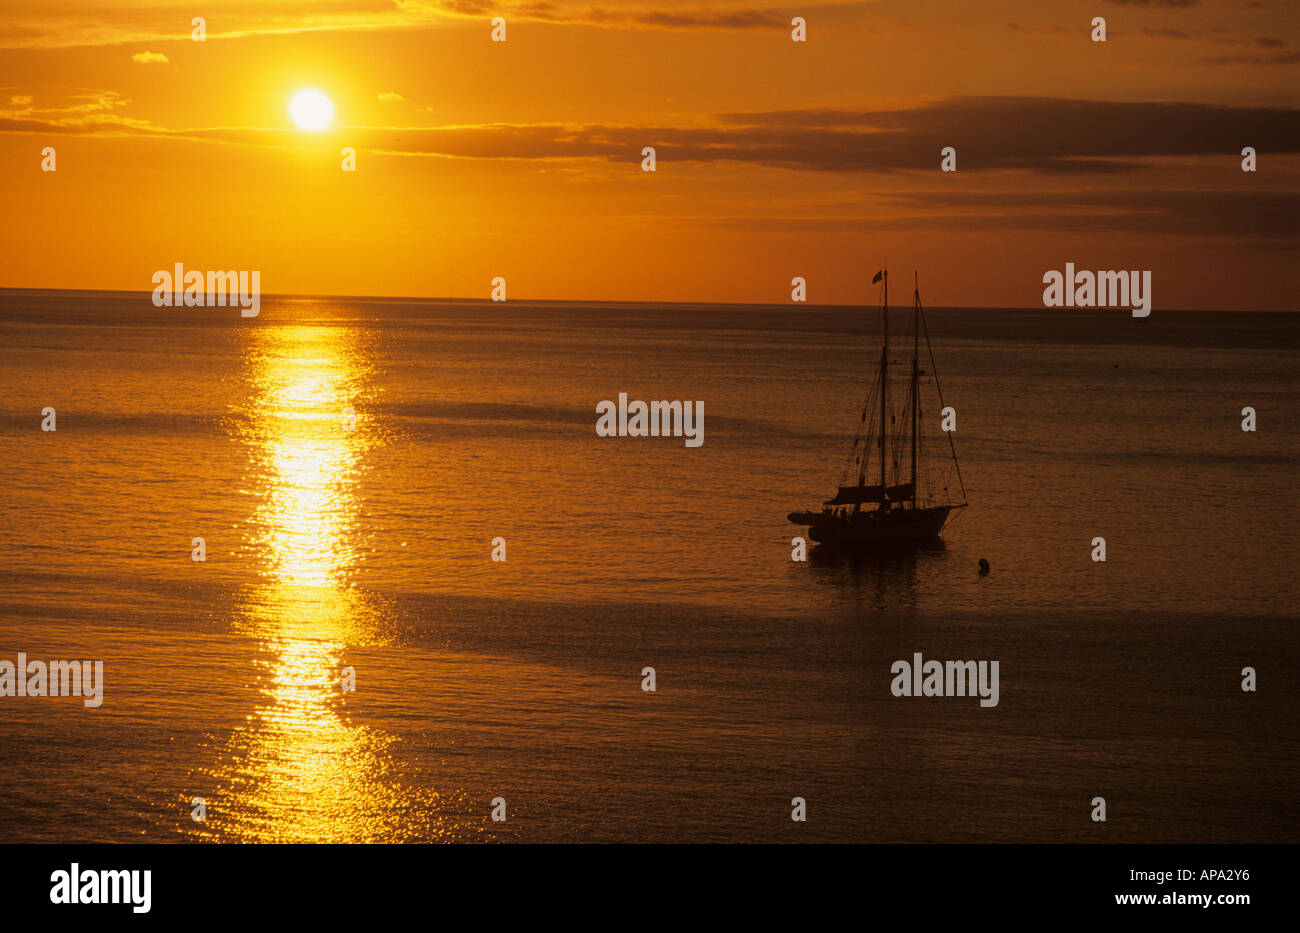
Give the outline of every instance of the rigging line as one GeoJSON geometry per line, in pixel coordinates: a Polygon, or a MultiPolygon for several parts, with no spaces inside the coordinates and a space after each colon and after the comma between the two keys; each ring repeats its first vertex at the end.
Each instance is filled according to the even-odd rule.
{"type": "Polygon", "coordinates": [[[885,390],[878,372],[873,379],[872,388],[864,407],[864,416],[870,413],[870,421],[863,417],[860,423],[866,423],[868,427],[863,440],[863,446],[857,462],[858,469],[855,482],[859,485],[864,484],[869,462],[868,450],[874,438],[879,444],[884,436],[884,425],[876,423],[877,413],[874,401],[878,393],[885,390]]]}
{"type": "Polygon", "coordinates": [[[910,407],[904,404],[894,416],[894,424],[890,434],[890,439],[894,449],[898,456],[890,462],[894,465],[894,477],[896,482],[902,482],[906,454],[909,446],[903,442],[909,439],[908,421],[910,413],[910,407]]]}
{"type": "Polygon", "coordinates": [[[847,484],[851,468],[855,465],[854,460],[857,455],[859,465],[872,436],[875,423],[872,401],[874,399],[879,377],[878,372],[865,398],[854,439],[854,443],[847,457],[838,485],[843,486],[847,484]],[[869,412],[873,415],[869,423],[864,415],[869,412]],[[864,442],[863,427],[864,423],[868,427],[864,442]],[[863,442],[860,449],[859,442],[863,442]]]}
{"type": "MultiPolygon", "coordinates": [[[[935,385],[941,409],[945,407],[943,399],[941,386],[933,353],[933,348],[928,331],[928,327],[922,307],[920,317],[922,324],[923,332],[926,337],[928,353],[931,361],[931,373],[935,381],[935,385]]],[[[955,443],[952,436],[953,432],[947,431],[948,437],[953,458],[953,462],[962,492],[963,502],[967,502],[968,498],[958,459],[955,450],[955,443]]]]}

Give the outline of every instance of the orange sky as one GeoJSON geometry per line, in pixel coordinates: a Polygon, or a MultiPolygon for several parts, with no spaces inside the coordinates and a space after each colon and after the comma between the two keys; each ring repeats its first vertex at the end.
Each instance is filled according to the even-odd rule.
{"type": "Polygon", "coordinates": [[[48,2],[7,0],[0,32],[0,190],[7,220],[0,230],[0,286],[151,290],[154,269],[259,269],[265,292],[487,297],[493,275],[507,277],[510,298],[788,302],[792,276],[806,276],[811,303],[870,302],[870,274],[884,261],[902,275],[918,268],[927,304],[1041,306],[1042,274],[1071,260],[1081,269],[1152,269],[1155,307],[1296,309],[1300,192],[1300,8],[1285,0],[1135,0],[829,3],[768,7],[759,0],[599,0],[491,3],[474,0],[283,0],[48,2]],[[321,134],[297,131],[287,116],[290,95],[311,86],[333,99],[336,125],[321,134]],[[939,172],[941,146],[957,148],[958,172],[939,172]],[[1259,149],[1259,172],[1240,171],[1242,146],[1259,149]],[[640,171],[641,147],[657,146],[658,172],[640,171]],[[358,149],[358,172],[341,172],[341,146],[358,149]],[[791,42],[789,20],[805,17],[810,41],[791,42]],[[508,42],[490,42],[490,19],[507,19],[508,42]],[[1108,42],[1089,40],[1092,17],[1107,18],[1108,42]],[[57,172],[41,172],[41,147],[57,148],[57,172]],[[208,41],[192,42],[190,19],[206,17],[208,41]]]}

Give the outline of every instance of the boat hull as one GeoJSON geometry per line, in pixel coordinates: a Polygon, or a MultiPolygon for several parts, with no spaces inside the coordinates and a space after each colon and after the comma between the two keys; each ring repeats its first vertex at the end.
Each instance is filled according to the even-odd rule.
{"type": "Polygon", "coordinates": [[[937,506],[924,508],[861,512],[854,516],[840,517],[830,513],[816,512],[791,513],[788,517],[793,523],[809,525],[809,537],[815,542],[828,546],[844,548],[877,548],[928,541],[939,538],[952,506],[937,506]]]}

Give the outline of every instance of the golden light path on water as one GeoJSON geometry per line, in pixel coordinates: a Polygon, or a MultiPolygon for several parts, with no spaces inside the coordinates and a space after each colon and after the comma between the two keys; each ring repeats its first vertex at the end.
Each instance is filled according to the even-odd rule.
{"type": "Polygon", "coordinates": [[[315,842],[431,840],[446,836],[437,795],[417,791],[396,779],[389,749],[396,740],[381,729],[349,723],[342,679],[350,646],[379,643],[376,608],[348,585],[348,576],[362,557],[356,544],[360,461],[372,441],[362,421],[349,425],[349,414],[365,394],[368,369],[356,332],[338,326],[263,326],[254,330],[246,356],[254,391],[240,415],[261,503],[253,520],[254,541],[248,558],[262,562],[262,581],[244,599],[239,626],[256,639],[270,658],[261,674],[263,701],[232,739],[213,777],[225,790],[209,804],[208,822],[191,827],[193,835],[234,841],[315,842]]]}

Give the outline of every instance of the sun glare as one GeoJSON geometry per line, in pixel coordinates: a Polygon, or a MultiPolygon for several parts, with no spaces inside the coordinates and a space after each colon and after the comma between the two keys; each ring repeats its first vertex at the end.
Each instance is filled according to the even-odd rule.
{"type": "Polygon", "coordinates": [[[289,104],[289,112],[294,123],[302,130],[315,131],[324,129],[332,123],[334,113],[331,101],[320,91],[312,89],[300,91],[294,95],[289,104]]]}

